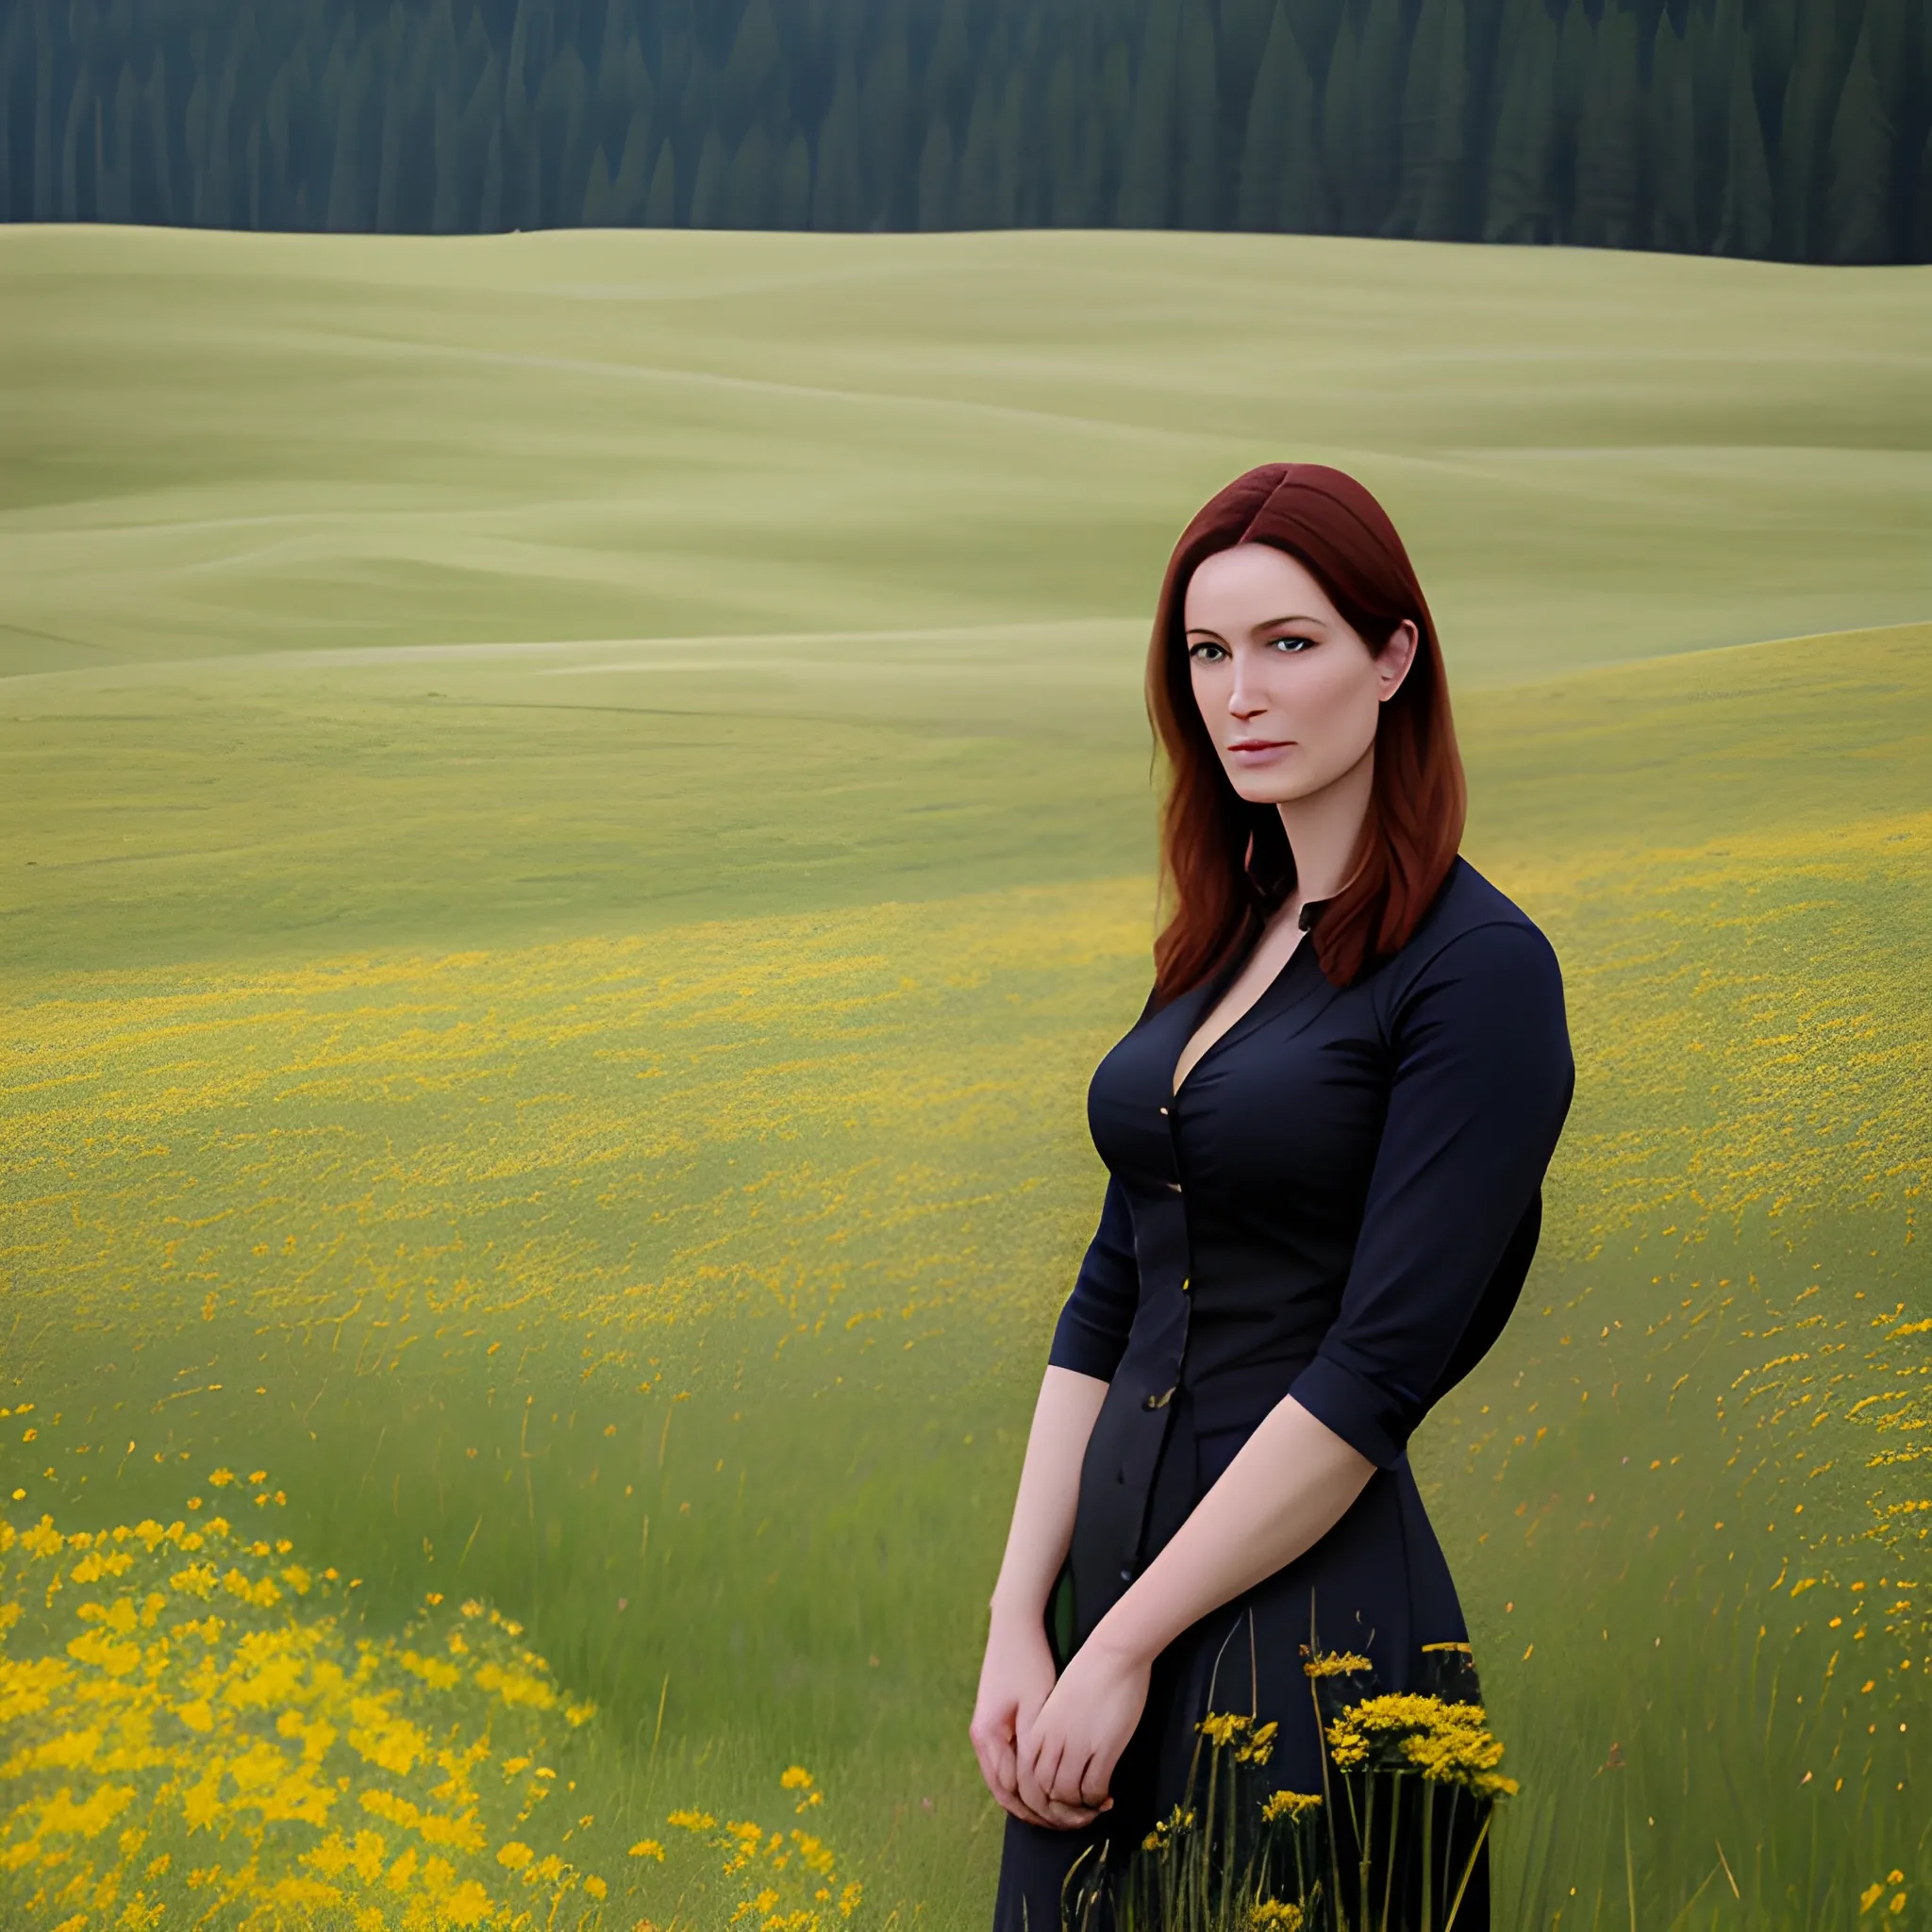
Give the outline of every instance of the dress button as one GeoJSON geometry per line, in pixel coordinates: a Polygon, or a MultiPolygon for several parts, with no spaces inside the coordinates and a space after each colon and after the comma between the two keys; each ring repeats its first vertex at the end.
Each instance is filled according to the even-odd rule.
{"type": "Polygon", "coordinates": [[[1150,1395],[1144,1399],[1143,1407],[1149,1410],[1156,1410],[1166,1406],[1174,1392],[1174,1388],[1171,1386],[1169,1390],[1158,1395],[1150,1395]]]}
{"type": "Polygon", "coordinates": [[[1182,1184],[1177,1181],[1171,1181],[1166,1185],[1174,1191],[1179,1194],[1182,1191],[1182,1184]]]}
{"type": "Polygon", "coordinates": [[[1187,1293],[1191,1289],[1191,1277],[1184,1276],[1180,1283],[1180,1291],[1187,1293]]]}
{"type": "Polygon", "coordinates": [[[1134,1574],[1130,1567],[1124,1567],[1120,1573],[1121,1581],[1131,1582],[1134,1574]]]}

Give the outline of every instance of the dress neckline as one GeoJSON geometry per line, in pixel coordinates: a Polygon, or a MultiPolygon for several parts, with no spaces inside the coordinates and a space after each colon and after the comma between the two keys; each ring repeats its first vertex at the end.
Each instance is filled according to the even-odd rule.
{"type": "MultiPolygon", "coordinates": [[[[1293,965],[1313,943],[1307,936],[1331,900],[1306,901],[1296,918],[1303,936],[1249,1006],[1199,1055],[1186,1075],[1176,1082],[1170,1073],[1169,1108],[1173,1108],[1199,1068],[1224,1045],[1239,1034],[1270,999],[1293,965]]],[[[1253,957],[1252,952],[1208,982],[1208,993],[1204,1002],[1193,1008],[1194,1020],[1183,1036],[1180,1051],[1184,1051],[1202,1019],[1211,1011],[1253,957]]]]}

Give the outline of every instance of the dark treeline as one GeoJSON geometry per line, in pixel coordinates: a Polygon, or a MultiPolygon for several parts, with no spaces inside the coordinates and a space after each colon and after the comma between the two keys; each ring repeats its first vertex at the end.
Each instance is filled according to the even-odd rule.
{"type": "Polygon", "coordinates": [[[921,229],[1035,225],[1227,228],[1604,245],[1840,262],[1932,259],[1932,0],[0,0],[0,213],[13,220],[98,220],[257,228],[452,232],[582,225],[921,229]]]}

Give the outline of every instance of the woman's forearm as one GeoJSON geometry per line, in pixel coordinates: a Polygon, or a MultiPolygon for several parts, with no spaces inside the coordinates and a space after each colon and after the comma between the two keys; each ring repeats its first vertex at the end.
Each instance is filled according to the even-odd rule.
{"type": "Polygon", "coordinates": [[[1004,1557],[991,1601],[994,1617],[1040,1618],[1071,1541],[1084,1453],[1109,1384],[1103,1379],[1051,1366],[1045,1371],[1035,1409],[1004,1557]]]}
{"type": "Polygon", "coordinates": [[[1293,1400],[1285,1396],[1262,1422],[1171,1541],[1096,1627],[1089,1641],[1141,1661],[1149,1660],[1196,1621],[1300,1557],[1338,1522],[1362,1491],[1376,1466],[1293,1400]]]}

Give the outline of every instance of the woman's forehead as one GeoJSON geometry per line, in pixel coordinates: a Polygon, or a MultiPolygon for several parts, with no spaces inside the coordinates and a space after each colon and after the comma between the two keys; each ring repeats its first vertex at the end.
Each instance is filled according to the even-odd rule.
{"type": "Polygon", "coordinates": [[[1284,594],[1297,597],[1304,611],[1312,598],[1320,610],[1329,609],[1329,601],[1313,573],[1291,555],[1264,541],[1244,541],[1210,554],[1197,565],[1189,581],[1185,603],[1190,615],[1209,606],[1246,605],[1250,598],[1277,598],[1284,594]]]}

